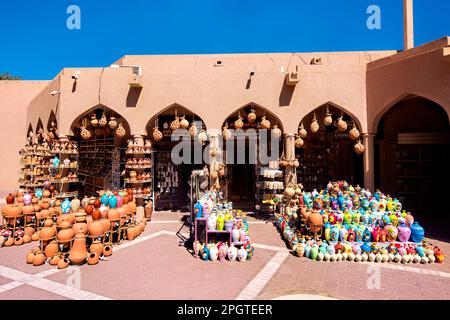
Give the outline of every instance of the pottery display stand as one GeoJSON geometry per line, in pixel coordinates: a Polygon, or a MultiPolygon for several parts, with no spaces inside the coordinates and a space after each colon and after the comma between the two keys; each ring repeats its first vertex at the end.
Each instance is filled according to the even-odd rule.
{"type": "Polygon", "coordinates": [[[67,240],[61,240],[57,239],[58,247],[58,256],[62,258],[67,258],[70,253],[73,244],[74,238],[67,240]],[[61,249],[61,245],[64,249],[62,251],[61,249]]]}
{"type": "Polygon", "coordinates": [[[37,229],[37,222],[36,213],[34,212],[30,214],[24,214],[24,219],[23,228],[25,229],[27,227],[33,227],[36,231],[37,229]],[[30,222],[27,222],[27,218],[30,217],[31,217],[30,222]]]}
{"type": "Polygon", "coordinates": [[[107,233],[109,234],[107,235],[105,235],[105,239],[104,244],[108,244],[111,245],[115,243],[120,243],[121,237],[121,233],[120,218],[116,220],[110,220],[111,224],[110,229],[107,233]],[[114,235],[118,236],[115,242],[114,235]]]}
{"type": "Polygon", "coordinates": [[[25,224],[24,216],[22,213],[21,215],[15,216],[9,216],[3,215],[4,220],[3,229],[6,229],[12,232],[11,237],[14,237],[14,234],[16,230],[24,228],[24,222],[25,224]],[[18,222],[20,221],[21,223],[18,222]]]}

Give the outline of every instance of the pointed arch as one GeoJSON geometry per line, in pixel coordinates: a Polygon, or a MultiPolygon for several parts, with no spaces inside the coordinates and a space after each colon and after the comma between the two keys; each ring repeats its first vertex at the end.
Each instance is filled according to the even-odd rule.
{"type": "Polygon", "coordinates": [[[54,113],[53,109],[52,109],[49,116],[47,123],[47,131],[49,132],[56,127],[57,127],[57,121],[55,111],[54,113]]]}
{"type": "Polygon", "coordinates": [[[29,137],[31,131],[32,134],[34,134],[34,131],[31,123],[30,122],[28,127],[26,136],[29,137]]]}
{"type": "Polygon", "coordinates": [[[41,118],[39,118],[37,123],[36,126],[36,133],[38,133],[41,129],[44,130],[43,122],[42,122],[41,118]]]}

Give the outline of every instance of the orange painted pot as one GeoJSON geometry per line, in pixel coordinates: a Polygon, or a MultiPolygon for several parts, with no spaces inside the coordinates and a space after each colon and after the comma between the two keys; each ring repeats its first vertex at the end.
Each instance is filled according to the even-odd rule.
{"type": "Polygon", "coordinates": [[[103,247],[104,247],[101,241],[97,240],[94,240],[92,244],[91,244],[89,249],[90,253],[97,253],[99,257],[100,256],[103,254],[103,247]]]}
{"type": "Polygon", "coordinates": [[[99,256],[97,252],[93,252],[95,253],[90,253],[88,256],[87,261],[88,265],[93,265],[98,264],[99,260],[99,256]]]}

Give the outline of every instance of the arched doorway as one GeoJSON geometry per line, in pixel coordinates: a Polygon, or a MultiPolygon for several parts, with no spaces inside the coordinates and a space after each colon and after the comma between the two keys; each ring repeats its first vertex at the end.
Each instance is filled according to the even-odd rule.
{"type": "Polygon", "coordinates": [[[97,195],[97,190],[118,189],[125,186],[124,179],[127,178],[120,174],[124,171],[124,165],[123,161],[127,143],[127,139],[131,137],[129,124],[121,115],[104,105],[98,105],[79,115],[73,122],[71,126],[74,141],[78,142],[79,148],[78,158],[72,160],[77,162],[79,181],[79,192],[83,195],[97,195]]]}
{"type": "Polygon", "coordinates": [[[151,118],[148,122],[146,127],[147,135],[152,141],[154,165],[154,176],[155,210],[190,210],[190,187],[189,183],[191,174],[193,170],[202,169],[204,165],[203,158],[203,150],[205,146],[198,142],[197,136],[199,132],[206,129],[204,122],[199,116],[184,106],[177,104],[172,104],[151,118]],[[179,155],[182,159],[176,160],[172,159],[172,151],[176,145],[178,145],[183,138],[190,143],[190,150],[183,149],[179,155]],[[154,134],[157,129],[162,135],[161,140],[154,134]],[[177,135],[177,139],[172,141],[173,134],[177,135]]]}
{"type": "Polygon", "coordinates": [[[267,109],[254,103],[249,103],[229,115],[223,123],[223,128],[227,128],[232,133],[228,140],[223,133],[223,159],[226,166],[225,177],[220,181],[227,200],[233,202],[233,208],[251,211],[255,210],[262,212],[268,211],[269,206],[263,204],[263,200],[272,200],[276,194],[282,194],[283,186],[283,173],[277,162],[283,150],[283,141],[282,137],[283,127],[281,120],[274,114],[267,109]]]}
{"type": "MultiPolygon", "coordinates": [[[[378,124],[375,145],[375,168],[376,186],[387,193],[398,198],[403,203],[403,208],[409,211],[425,224],[432,224],[436,226],[432,231],[436,231],[445,224],[441,223],[445,220],[447,228],[449,219],[444,206],[444,201],[440,201],[440,197],[448,190],[448,183],[450,176],[450,129],[448,115],[441,106],[425,98],[411,95],[396,103],[383,115],[378,124]]],[[[448,233],[448,228],[443,230],[448,233]]]]}
{"type": "Polygon", "coordinates": [[[358,120],[339,106],[331,103],[327,103],[312,111],[304,117],[300,123],[299,129],[303,127],[307,133],[303,140],[303,147],[296,149],[296,156],[299,161],[299,166],[297,169],[297,181],[302,184],[305,189],[309,191],[316,189],[324,189],[329,181],[345,180],[354,185],[363,185],[363,158],[361,154],[357,154],[354,149],[355,144],[360,138],[355,140],[349,137],[349,132],[354,126],[360,135],[361,131],[361,126],[358,120]],[[315,116],[318,126],[317,132],[313,132],[311,126],[315,116]],[[339,120],[343,120],[347,127],[344,131],[344,127],[339,128],[339,120]]]}

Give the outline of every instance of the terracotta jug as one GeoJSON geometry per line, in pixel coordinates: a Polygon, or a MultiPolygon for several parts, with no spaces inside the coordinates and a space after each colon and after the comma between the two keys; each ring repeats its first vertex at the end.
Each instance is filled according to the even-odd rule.
{"type": "Polygon", "coordinates": [[[57,263],[57,268],[59,269],[63,269],[67,268],[69,264],[69,260],[66,258],[62,258],[64,259],[60,259],[57,263]]]}
{"type": "Polygon", "coordinates": [[[82,263],[86,260],[87,256],[86,243],[86,237],[84,234],[78,233],[75,237],[72,247],[69,254],[69,259],[72,264],[76,264],[78,265],[82,263]]]}
{"type": "Polygon", "coordinates": [[[56,266],[61,258],[57,255],[54,256],[50,259],[49,264],[53,266],[56,266]]]}
{"type": "Polygon", "coordinates": [[[103,235],[104,233],[104,227],[101,221],[100,220],[96,220],[91,222],[88,224],[88,231],[90,236],[93,237],[99,237],[103,235]]]}
{"type": "Polygon", "coordinates": [[[104,245],[103,251],[103,255],[106,257],[108,257],[112,255],[112,253],[113,249],[111,245],[106,245],[105,247],[104,245]]]}
{"type": "Polygon", "coordinates": [[[31,264],[33,263],[34,255],[35,257],[35,252],[32,250],[28,252],[26,256],[26,262],[27,264],[31,264]]]}
{"type": "Polygon", "coordinates": [[[90,253],[88,256],[87,261],[88,265],[94,265],[98,263],[99,261],[99,256],[97,252],[93,252],[95,253],[90,253]]]}
{"type": "Polygon", "coordinates": [[[39,266],[44,264],[46,260],[46,258],[44,254],[43,254],[40,250],[36,252],[33,258],[33,260],[32,262],[34,266],[39,266]]]}
{"type": "Polygon", "coordinates": [[[80,233],[86,234],[88,230],[87,223],[81,222],[77,222],[72,226],[72,230],[73,230],[75,234],[80,233]]]}

